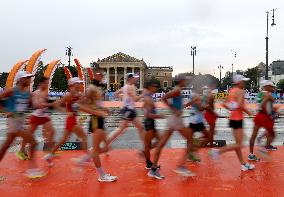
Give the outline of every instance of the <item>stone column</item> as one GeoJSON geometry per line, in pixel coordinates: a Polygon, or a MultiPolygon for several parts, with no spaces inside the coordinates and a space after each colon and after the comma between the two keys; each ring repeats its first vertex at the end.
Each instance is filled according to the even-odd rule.
{"type": "Polygon", "coordinates": [[[140,73],[139,71],[140,79],[140,89],[143,89],[143,71],[141,67],[140,68],[140,73]]]}
{"type": "Polygon", "coordinates": [[[134,67],[132,67],[132,73],[134,73],[134,67]]]}
{"type": "Polygon", "coordinates": [[[126,77],[127,71],[127,67],[125,65],[124,70],[124,86],[126,83],[126,77]]]}
{"type": "Polygon", "coordinates": [[[106,78],[107,82],[107,90],[111,89],[110,88],[110,78],[109,74],[110,76],[109,67],[107,67],[107,71],[106,75],[107,79],[106,78]]]}
{"type": "Polygon", "coordinates": [[[115,71],[115,83],[117,83],[117,77],[118,79],[117,72],[117,67],[114,67],[115,71]]]}

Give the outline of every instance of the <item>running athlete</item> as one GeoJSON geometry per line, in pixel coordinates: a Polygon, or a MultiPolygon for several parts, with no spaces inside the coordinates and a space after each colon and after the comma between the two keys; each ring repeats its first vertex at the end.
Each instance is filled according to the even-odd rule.
{"type": "Polygon", "coordinates": [[[15,138],[20,137],[27,143],[30,144],[30,158],[28,168],[26,171],[26,176],[30,178],[37,178],[45,176],[46,173],[37,167],[34,157],[34,151],[36,146],[36,142],[31,133],[26,131],[24,127],[24,123],[26,118],[25,112],[26,113],[30,105],[31,101],[31,97],[29,89],[30,83],[31,74],[25,71],[19,71],[16,75],[16,85],[14,88],[5,90],[1,95],[0,93],[0,99],[7,99],[5,103],[7,115],[7,122],[8,128],[7,133],[7,137],[0,151],[0,161],[1,161],[5,153],[9,147],[13,142],[15,138]]]}
{"type": "Polygon", "coordinates": [[[159,142],[160,138],[158,131],[156,130],[155,123],[155,119],[160,119],[165,117],[161,114],[157,114],[157,113],[154,101],[152,95],[157,92],[157,90],[160,85],[160,84],[153,80],[152,80],[146,83],[146,89],[144,95],[144,114],[145,118],[144,123],[144,127],[146,132],[144,138],[144,152],[146,161],[146,165],[145,168],[149,170],[152,166],[152,162],[150,158],[150,151],[153,146],[152,145],[152,141],[155,137],[159,142]]]}
{"type": "MultiPolygon", "coordinates": [[[[194,132],[202,132],[203,134],[202,141],[197,145],[202,147],[205,146],[210,140],[210,136],[211,136],[208,130],[207,131],[204,125],[204,120],[203,113],[204,109],[201,96],[200,96],[202,89],[196,88],[195,88],[194,92],[193,92],[191,101],[184,106],[186,107],[191,106],[191,111],[189,119],[189,128],[194,132]]],[[[189,159],[193,161],[200,161],[200,160],[193,152],[194,149],[192,149],[189,154],[189,159]]]]}
{"type": "Polygon", "coordinates": [[[182,88],[186,86],[186,76],[182,75],[178,75],[176,79],[177,83],[176,87],[171,91],[165,94],[165,95],[162,99],[172,112],[173,114],[168,118],[167,123],[168,129],[162,136],[160,142],[159,142],[154,154],[154,158],[152,167],[148,174],[149,177],[153,177],[157,179],[164,179],[165,177],[159,173],[158,165],[157,165],[160,155],[162,149],[165,145],[169,138],[170,138],[174,131],[178,131],[187,141],[187,147],[181,161],[177,167],[174,171],[179,174],[183,176],[194,176],[194,174],[184,166],[186,162],[189,151],[191,149],[190,145],[192,144],[192,130],[184,125],[182,117],[182,111],[184,107],[183,101],[182,88]],[[173,102],[168,102],[170,98],[173,102]]]}
{"type": "MultiPolygon", "coordinates": [[[[106,136],[104,124],[104,119],[102,116],[92,115],[90,119],[90,130],[92,130],[93,136],[93,142],[92,155],[95,166],[97,171],[99,175],[98,181],[103,182],[112,182],[117,180],[117,177],[109,174],[105,172],[105,171],[101,165],[101,163],[99,155],[108,151],[108,146],[106,145],[103,147],[100,146],[102,142],[106,142],[106,136]]],[[[108,111],[108,110],[103,108],[102,105],[102,92],[100,89],[102,83],[101,82],[103,78],[103,73],[101,70],[97,70],[94,74],[95,79],[91,85],[90,85],[86,95],[86,105],[93,110],[108,111]]]]}
{"type": "Polygon", "coordinates": [[[112,143],[118,136],[122,135],[128,126],[130,122],[138,129],[139,135],[141,140],[144,141],[144,132],[143,127],[138,118],[135,109],[135,102],[139,101],[145,95],[141,94],[139,97],[138,95],[137,97],[135,84],[138,77],[140,76],[138,76],[133,73],[128,73],[126,76],[127,82],[116,94],[118,95],[123,94],[123,104],[122,115],[123,119],[120,124],[119,128],[113,132],[109,134],[107,141],[108,145],[112,143]]]}
{"type": "Polygon", "coordinates": [[[251,164],[244,162],[241,149],[242,147],[244,133],[243,135],[243,112],[244,112],[251,116],[253,114],[245,108],[244,89],[245,85],[245,81],[249,81],[249,78],[245,78],[244,76],[238,74],[233,77],[233,79],[234,87],[230,90],[226,100],[223,104],[223,107],[231,111],[230,116],[229,126],[233,129],[233,133],[235,138],[236,143],[225,147],[220,149],[210,149],[212,150],[208,153],[215,159],[219,157],[219,155],[229,151],[236,151],[236,153],[240,162],[241,166],[241,170],[244,171],[251,170],[255,168],[255,166],[251,164]]]}
{"type": "Polygon", "coordinates": [[[202,102],[205,109],[204,116],[205,119],[209,126],[210,142],[209,142],[211,147],[213,147],[214,138],[215,132],[216,121],[218,117],[218,114],[213,110],[215,109],[214,104],[214,95],[212,94],[212,90],[206,86],[204,86],[203,89],[202,102]]]}
{"type": "Polygon", "coordinates": [[[272,142],[275,137],[275,132],[273,128],[274,126],[274,118],[273,114],[275,114],[275,110],[273,109],[273,105],[274,99],[272,95],[273,90],[274,92],[275,86],[272,81],[268,80],[264,80],[261,84],[262,84],[262,91],[258,93],[257,100],[257,102],[259,106],[259,110],[254,119],[254,125],[253,132],[250,139],[250,154],[248,155],[248,159],[252,161],[257,161],[259,160],[254,153],[254,145],[258,132],[261,127],[265,128],[266,131],[267,143],[265,147],[266,149],[270,149],[274,150],[278,148],[276,146],[276,148],[270,144],[272,143],[272,142]]]}
{"type": "MultiPolygon", "coordinates": [[[[42,125],[43,135],[44,138],[47,146],[47,150],[48,150],[54,145],[53,142],[53,137],[55,132],[50,117],[49,119],[48,108],[52,105],[48,103],[48,87],[49,79],[44,77],[39,80],[39,86],[37,90],[32,93],[32,106],[35,110],[31,113],[30,120],[29,124],[30,126],[28,130],[33,134],[38,127],[38,126],[42,125]]],[[[20,151],[16,153],[18,157],[23,160],[28,159],[25,153],[25,147],[26,143],[27,142],[23,141],[20,151]]]]}
{"type": "MultiPolygon", "coordinates": [[[[117,177],[106,173],[101,165],[100,154],[108,151],[108,146],[100,147],[101,143],[106,141],[106,136],[104,124],[104,118],[100,116],[92,115],[90,121],[92,122],[91,124],[93,132],[93,144],[92,155],[97,171],[99,175],[99,179],[97,179],[101,182],[112,182],[117,180],[117,177]]],[[[98,87],[94,85],[90,85],[86,96],[86,105],[90,107],[93,110],[104,110],[102,106],[101,101],[102,93],[98,87]]]]}
{"type": "Polygon", "coordinates": [[[50,153],[44,156],[44,160],[45,160],[49,163],[49,167],[53,165],[52,160],[55,152],[61,145],[65,143],[69,136],[74,132],[81,140],[81,146],[82,150],[86,150],[86,154],[82,156],[78,161],[77,159],[77,164],[82,164],[90,160],[91,158],[90,154],[87,151],[87,135],[85,134],[83,129],[77,122],[78,111],[82,111],[94,115],[103,116],[107,113],[104,112],[94,111],[90,109],[82,104],[82,94],[80,91],[81,86],[84,81],[80,80],[77,76],[68,80],[69,92],[63,97],[59,100],[54,103],[54,107],[63,112],[67,112],[66,125],[62,139],[51,149],[50,153]],[[66,108],[61,108],[62,104],[66,106],[66,108]]]}

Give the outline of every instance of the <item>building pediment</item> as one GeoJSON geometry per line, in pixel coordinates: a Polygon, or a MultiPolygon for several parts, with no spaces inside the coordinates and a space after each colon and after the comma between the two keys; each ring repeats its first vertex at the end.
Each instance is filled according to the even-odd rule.
{"type": "Polygon", "coordinates": [[[140,62],[145,64],[142,58],[141,60],[140,60],[129,55],[125,54],[121,52],[114,54],[108,57],[102,59],[98,59],[98,62],[96,63],[105,63],[103,62],[110,63],[117,63],[121,62],[125,63],[132,62],[140,62]]]}

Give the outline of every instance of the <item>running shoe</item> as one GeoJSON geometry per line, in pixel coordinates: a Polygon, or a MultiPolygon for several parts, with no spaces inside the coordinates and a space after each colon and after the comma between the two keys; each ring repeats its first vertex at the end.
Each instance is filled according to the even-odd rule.
{"type": "Polygon", "coordinates": [[[201,159],[197,157],[197,155],[193,153],[189,153],[188,158],[189,161],[196,162],[201,162],[201,159]]]}
{"type": "Polygon", "coordinates": [[[248,160],[253,161],[259,161],[261,160],[257,157],[255,156],[257,155],[251,154],[248,155],[248,160]]]}
{"type": "Polygon", "coordinates": [[[119,178],[117,176],[113,176],[109,174],[105,174],[105,175],[99,177],[98,180],[100,182],[113,182],[117,180],[119,178]]]}
{"type": "Polygon", "coordinates": [[[6,180],[6,177],[0,175],[0,182],[6,180]]]}
{"type": "Polygon", "coordinates": [[[181,175],[182,176],[189,177],[196,176],[196,175],[185,167],[183,166],[179,166],[173,171],[181,175]]]}
{"type": "Polygon", "coordinates": [[[278,149],[276,146],[269,145],[269,146],[264,147],[266,148],[266,150],[275,151],[278,149]]]}
{"type": "Polygon", "coordinates": [[[241,165],[241,170],[244,171],[252,170],[256,167],[252,164],[246,163],[241,165]]]}
{"type": "Polygon", "coordinates": [[[28,160],[29,158],[24,152],[18,151],[14,154],[21,160],[28,160]]]}
{"type": "Polygon", "coordinates": [[[45,172],[38,168],[34,168],[36,169],[28,169],[26,172],[26,176],[29,178],[33,179],[40,178],[46,176],[46,172],[45,172]]]}
{"type": "Polygon", "coordinates": [[[52,167],[54,164],[52,160],[55,156],[54,154],[49,153],[47,154],[43,157],[43,161],[44,159],[48,164],[49,167],[52,167]]]}
{"type": "Polygon", "coordinates": [[[91,156],[87,154],[88,155],[84,155],[81,157],[77,158],[73,158],[72,161],[74,161],[76,165],[81,166],[83,166],[91,161],[91,156]]]}
{"type": "Polygon", "coordinates": [[[261,155],[261,156],[266,158],[269,159],[270,157],[268,153],[268,151],[265,147],[261,147],[261,149],[260,147],[258,151],[261,155]]]}
{"type": "Polygon", "coordinates": [[[211,155],[212,159],[217,160],[219,159],[220,155],[220,151],[217,149],[213,149],[215,148],[211,149],[208,153],[210,157],[211,155]]]}
{"type": "Polygon", "coordinates": [[[165,178],[164,176],[159,173],[159,169],[153,170],[152,168],[148,173],[147,175],[150,177],[157,178],[155,179],[161,180],[165,178]]]}

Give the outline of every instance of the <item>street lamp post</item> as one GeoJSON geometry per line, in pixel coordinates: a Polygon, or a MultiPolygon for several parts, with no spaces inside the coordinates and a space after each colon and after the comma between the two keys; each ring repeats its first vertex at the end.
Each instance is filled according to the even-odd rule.
{"type": "Polygon", "coordinates": [[[74,49],[70,46],[68,47],[66,47],[66,54],[68,57],[68,66],[72,65],[71,64],[71,56],[73,56],[72,50],[74,49]]]}
{"type": "MultiPolygon", "coordinates": [[[[267,23],[266,36],[265,40],[266,38],[266,66],[265,79],[268,80],[268,52],[269,54],[268,45],[268,41],[269,39],[268,34],[269,30],[268,32],[269,28],[269,16],[270,12],[267,11],[266,13],[267,15],[267,23]]],[[[272,27],[276,25],[275,22],[275,17],[274,13],[276,10],[277,9],[273,9],[272,12],[272,23],[271,25],[272,27]]]]}
{"type": "Polygon", "coordinates": [[[219,78],[220,81],[220,85],[221,83],[221,78],[222,74],[221,73],[223,68],[224,67],[220,65],[219,67],[218,65],[218,68],[220,72],[220,80],[219,78]]]}
{"type": "MultiPolygon", "coordinates": [[[[237,55],[236,51],[232,50],[231,51],[234,59],[235,58],[236,60],[237,55]]],[[[234,61],[232,61],[232,75],[231,73],[232,77],[233,79],[234,65],[234,61]]]]}
{"type": "Polygon", "coordinates": [[[196,51],[196,47],[198,46],[191,46],[191,55],[193,58],[193,76],[195,73],[194,68],[195,64],[194,66],[195,62],[196,51]]]}

